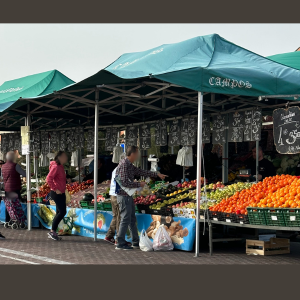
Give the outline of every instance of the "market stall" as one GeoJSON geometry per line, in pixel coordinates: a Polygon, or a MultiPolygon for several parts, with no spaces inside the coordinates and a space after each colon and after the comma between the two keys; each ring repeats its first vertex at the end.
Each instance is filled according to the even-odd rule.
{"type": "MultiPolygon", "coordinates": [[[[169,146],[197,144],[197,178],[203,178],[202,143],[206,138],[207,122],[215,124],[213,132],[213,140],[215,144],[222,144],[223,174],[223,182],[227,182],[228,142],[238,142],[239,135],[229,141],[227,126],[229,114],[235,112],[252,114],[252,120],[256,120],[255,113],[261,110],[269,111],[286,105],[286,98],[296,100],[290,94],[300,94],[299,80],[300,71],[282,65],[260,56],[229,42],[217,35],[212,35],[196,38],[172,45],[165,45],[143,52],[123,55],[105,69],[78,83],[58,91],[51,95],[33,99],[29,98],[18,100],[19,107],[18,112],[8,109],[11,117],[17,119],[21,115],[30,116],[31,121],[51,118],[54,111],[60,123],[57,127],[63,127],[74,121],[74,115],[81,118],[81,126],[92,129],[91,119],[94,119],[94,153],[98,153],[98,128],[110,131],[111,135],[107,135],[107,141],[118,131],[126,129],[125,143],[131,142],[135,144],[137,139],[136,133],[133,137],[127,136],[131,127],[143,125],[163,120],[171,124],[181,119],[183,124],[190,124],[190,118],[195,118],[199,121],[195,125],[197,139],[189,140],[189,130],[185,131],[180,138],[168,128],[169,146]],[[269,102],[261,101],[267,95],[279,95],[275,98],[269,98],[269,102]],[[30,109],[21,104],[23,100],[30,104],[30,109]],[[282,96],[287,94],[291,97],[282,96]]],[[[201,197],[201,180],[197,180],[196,203],[196,257],[199,253],[199,213],[201,197]]],[[[260,137],[255,134],[257,128],[251,128],[248,140],[258,144],[260,137]]],[[[97,219],[97,205],[95,200],[94,211],[94,219],[97,219]]],[[[142,143],[147,150],[147,136],[144,136],[142,143]]],[[[19,123],[3,118],[10,125],[19,123]]],[[[160,132],[162,136],[164,127],[160,125],[160,132]]],[[[234,132],[242,131],[236,125],[234,132]]],[[[95,222],[94,227],[95,240],[97,239],[95,222]]],[[[93,180],[97,183],[97,171],[93,180]]],[[[96,184],[93,195],[97,194],[96,184]]]]}

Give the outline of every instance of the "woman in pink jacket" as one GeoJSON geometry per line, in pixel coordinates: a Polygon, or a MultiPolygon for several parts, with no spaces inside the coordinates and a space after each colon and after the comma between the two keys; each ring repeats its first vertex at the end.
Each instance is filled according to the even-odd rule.
{"type": "Polygon", "coordinates": [[[59,224],[66,214],[66,197],[65,193],[66,187],[66,174],[63,166],[68,160],[67,154],[63,151],[59,151],[56,155],[54,160],[50,164],[49,170],[50,170],[46,180],[49,185],[51,190],[50,193],[50,197],[55,201],[56,205],[56,215],[53,220],[52,227],[51,231],[48,233],[48,237],[54,240],[60,240],[56,232],[59,224]]]}

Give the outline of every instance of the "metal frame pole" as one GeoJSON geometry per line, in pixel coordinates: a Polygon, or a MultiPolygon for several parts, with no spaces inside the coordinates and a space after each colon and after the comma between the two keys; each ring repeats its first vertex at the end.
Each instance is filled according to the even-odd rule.
{"type": "MultiPolygon", "coordinates": [[[[224,129],[226,130],[225,137],[226,140],[222,147],[222,181],[223,183],[227,183],[228,181],[228,129],[224,129]]],[[[228,121],[228,114],[225,118],[226,122],[225,127],[227,127],[228,121]]]]}
{"type": "Polygon", "coordinates": [[[256,184],[258,181],[258,176],[259,160],[259,141],[256,141],[256,184]]]}
{"type": "Polygon", "coordinates": [[[201,190],[201,171],[202,143],[202,126],[203,104],[203,94],[200,92],[198,92],[198,120],[197,124],[198,128],[197,133],[198,131],[197,148],[197,188],[196,193],[197,195],[196,200],[197,198],[196,217],[196,232],[195,251],[195,257],[199,257],[200,232],[199,214],[200,210],[201,190]]]}
{"type": "MultiPolygon", "coordinates": [[[[32,228],[32,223],[31,204],[31,179],[30,160],[30,152],[28,152],[28,154],[26,154],[26,176],[27,196],[27,216],[28,230],[30,231],[32,228]]],[[[30,126],[30,104],[28,104],[27,107],[27,116],[25,120],[25,124],[26,126],[30,126]]],[[[29,151],[30,151],[30,136],[28,140],[29,146],[29,151]]],[[[29,131],[29,137],[30,135],[30,129],[29,131]]]]}
{"type": "Polygon", "coordinates": [[[94,241],[97,241],[97,193],[98,173],[98,136],[99,116],[99,90],[95,90],[95,101],[96,99],[95,108],[95,130],[94,135],[95,133],[94,140],[94,241]]]}

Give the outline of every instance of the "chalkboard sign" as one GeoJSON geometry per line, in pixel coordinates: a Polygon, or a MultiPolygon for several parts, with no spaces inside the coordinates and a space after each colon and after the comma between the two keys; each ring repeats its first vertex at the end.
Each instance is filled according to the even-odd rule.
{"type": "Polygon", "coordinates": [[[67,148],[69,152],[73,152],[75,147],[75,132],[74,130],[71,130],[67,131],[67,148]]]}
{"type": "Polygon", "coordinates": [[[106,129],[105,146],[105,150],[108,151],[113,151],[113,149],[116,145],[118,141],[117,138],[118,129],[113,127],[111,127],[106,129]]]}
{"type": "Polygon", "coordinates": [[[9,134],[9,144],[8,145],[9,151],[11,151],[15,150],[14,147],[14,134],[9,134]]]}
{"type": "Polygon", "coordinates": [[[67,147],[67,136],[66,131],[61,131],[60,134],[60,144],[59,142],[60,149],[61,151],[65,151],[67,147]]]}
{"type": "Polygon", "coordinates": [[[282,108],[274,110],[273,115],[274,140],[275,145],[278,152],[282,154],[291,154],[300,153],[300,111],[299,107],[294,106],[287,109],[282,108]]]}
{"type": "Polygon", "coordinates": [[[202,125],[202,143],[210,143],[210,117],[208,116],[203,116],[202,125]]]}
{"type": "Polygon", "coordinates": [[[41,134],[41,150],[42,154],[43,154],[47,155],[49,152],[49,136],[48,132],[42,131],[41,134]]]}
{"type": "Polygon", "coordinates": [[[244,128],[244,113],[234,112],[229,114],[228,134],[228,141],[231,142],[243,142],[244,128]]]}
{"type": "Polygon", "coordinates": [[[166,120],[162,120],[164,119],[157,121],[155,124],[155,142],[156,146],[166,146],[167,144],[167,139],[168,135],[167,130],[167,124],[166,120]]]}
{"type": "Polygon", "coordinates": [[[111,142],[112,140],[112,127],[110,127],[106,129],[105,144],[105,150],[107,151],[111,151],[113,150],[113,146],[111,142]]]}
{"type": "Polygon", "coordinates": [[[87,133],[87,150],[91,152],[94,151],[94,132],[93,130],[89,130],[87,133]]]}
{"type": "Polygon", "coordinates": [[[137,146],[138,127],[136,126],[127,126],[126,129],[126,146],[137,146]]]}
{"type": "Polygon", "coordinates": [[[176,120],[171,121],[170,125],[169,134],[169,146],[179,146],[180,144],[180,124],[179,120],[175,119],[176,120]]]}
{"type": "Polygon", "coordinates": [[[50,151],[52,152],[57,151],[59,142],[59,135],[57,131],[54,131],[50,132],[50,151]]]}
{"type": "Polygon", "coordinates": [[[21,152],[22,146],[21,136],[20,133],[15,133],[14,136],[14,150],[19,150],[17,151],[21,152]]]}
{"type": "Polygon", "coordinates": [[[215,115],[217,116],[213,116],[213,130],[212,143],[215,144],[221,144],[226,142],[226,138],[225,121],[225,116],[223,115],[215,115]]]}
{"type": "Polygon", "coordinates": [[[32,134],[32,141],[30,145],[31,145],[31,149],[35,151],[40,151],[41,147],[41,138],[40,131],[34,131],[32,134]]]}
{"type": "Polygon", "coordinates": [[[84,129],[85,128],[81,127],[79,129],[79,135],[80,133],[79,140],[79,145],[80,149],[84,148],[85,146],[85,140],[84,129]]]}
{"type": "Polygon", "coordinates": [[[259,109],[252,109],[254,110],[249,110],[244,112],[244,141],[260,141],[261,137],[262,117],[262,111],[259,109]]]}
{"type": "Polygon", "coordinates": [[[7,134],[2,134],[1,137],[1,152],[4,154],[8,152],[9,151],[8,147],[9,139],[9,135],[7,134]]]}
{"type": "Polygon", "coordinates": [[[195,144],[196,130],[196,123],[195,118],[186,117],[181,120],[181,131],[180,142],[182,146],[194,145],[195,144]]]}
{"type": "Polygon", "coordinates": [[[150,128],[150,124],[143,124],[139,126],[139,130],[140,148],[143,150],[151,148],[151,137],[150,128]]]}

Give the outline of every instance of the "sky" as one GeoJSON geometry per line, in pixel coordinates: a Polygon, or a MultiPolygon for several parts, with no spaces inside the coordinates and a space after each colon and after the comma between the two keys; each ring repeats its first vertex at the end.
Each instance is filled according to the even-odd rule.
{"type": "Polygon", "coordinates": [[[197,24],[0,24],[0,84],[6,81],[50,70],[57,69],[65,75],[76,82],[80,81],[96,73],[107,66],[124,53],[142,51],[165,44],[174,43],[198,36],[216,33],[233,43],[264,56],[295,51],[300,45],[300,24],[202,24],[197,24]]]}

